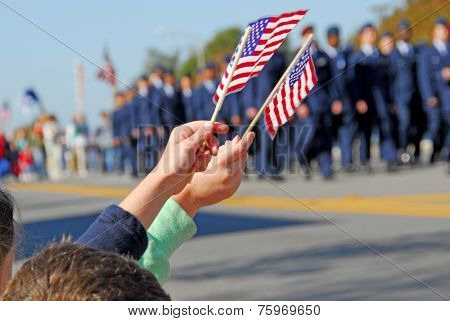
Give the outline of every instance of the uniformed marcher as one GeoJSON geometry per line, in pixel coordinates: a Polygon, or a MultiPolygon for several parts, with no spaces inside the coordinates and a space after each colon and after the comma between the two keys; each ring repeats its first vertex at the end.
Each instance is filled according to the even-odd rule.
{"type": "Polygon", "coordinates": [[[180,78],[179,85],[181,93],[181,99],[184,111],[186,122],[191,122],[195,120],[196,120],[195,111],[193,103],[193,94],[192,79],[191,75],[187,74],[188,75],[185,75],[180,78]]]}
{"type": "MultiPolygon", "coordinates": [[[[232,139],[237,132],[241,123],[241,119],[239,102],[239,98],[238,94],[234,93],[226,96],[219,115],[221,120],[222,121],[230,126],[229,134],[220,138],[222,142],[228,139],[232,139]]],[[[220,73],[218,76],[220,77],[224,74],[229,63],[232,57],[225,55],[222,59],[220,66],[220,73]]]]}
{"type": "Polygon", "coordinates": [[[164,75],[164,68],[159,65],[154,68],[153,72],[149,74],[148,81],[149,85],[148,90],[148,95],[147,97],[150,102],[151,115],[153,115],[152,125],[153,124],[158,127],[157,134],[159,145],[158,149],[160,150],[164,147],[166,138],[166,130],[164,129],[165,125],[161,117],[161,109],[163,108],[164,100],[164,95],[163,88],[164,84],[162,79],[164,75]]]}
{"type": "MultiPolygon", "coordinates": [[[[213,97],[218,85],[218,81],[216,78],[216,64],[213,62],[209,62],[203,70],[202,75],[202,82],[199,87],[198,96],[198,106],[200,119],[207,120],[211,119],[215,106],[213,102],[213,97]]],[[[220,114],[217,121],[222,121],[220,114]]]]}
{"type": "Polygon", "coordinates": [[[417,68],[418,50],[411,42],[412,33],[410,24],[408,20],[404,19],[399,22],[398,27],[398,39],[395,44],[395,47],[390,55],[390,64],[389,68],[391,77],[391,84],[397,122],[397,144],[399,151],[399,159],[403,164],[414,162],[419,154],[420,148],[419,144],[422,134],[421,115],[421,104],[418,90],[417,73],[417,68]],[[411,139],[415,146],[415,156],[408,153],[407,147],[411,139]]]}
{"type": "Polygon", "coordinates": [[[144,75],[137,81],[137,90],[138,94],[135,95],[134,100],[135,115],[136,115],[135,123],[133,131],[133,137],[136,137],[137,143],[137,169],[139,173],[147,173],[156,165],[158,148],[157,129],[160,125],[159,114],[152,109],[152,104],[148,97],[148,77],[144,75]]]}
{"type": "Polygon", "coordinates": [[[185,119],[184,110],[181,103],[181,95],[179,90],[177,86],[176,79],[173,70],[166,70],[164,77],[163,94],[164,92],[163,107],[161,110],[161,117],[163,121],[171,130],[176,126],[184,123],[185,119]]]}
{"type": "MultiPolygon", "coordinates": [[[[242,92],[241,98],[243,123],[246,125],[251,122],[256,115],[259,109],[263,104],[278,81],[285,68],[284,65],[284,56],[278,51],[266,65],[259,76],[250,80],[242,92]]],[[[276,163],[274,155],[274,147],[275,145],[267,134],[265,128],[264,120],[262,116],[254,129],[256,136],[255,140],[254,159],[255,168],[257,173],[260,178],[266,177],[275,180],[281,180],[284,178],[280,176],[280,167],[276,163]]]]}
{"type": "MultiPolygon", "coordinates": [[[[332,80],[331,62],[329,56],[322,50],[318,46],[317,42],[313,41],[311,48],[312,57],[315,65],[318,81],[316,85],[304,101],[297,113],[298,117],[297,144],[297,151],[300,163],[305,170],[308,178],[311,172],[310,163],[313,159],[317,159],[322,174],[325,179],[331,179],[333,175],[331,154],[332,144],[332,119],[331,108],[332,86],[331,78],[332,80]]],[[[302,37],[305,38],[314,31],[312,26],[307,26],[302,33],[302,37]]]]}
{"type": "Polygon", "coordinates": [[[332,76],[332,81],[330,90],[332,99],[331,106],[333,117],[333,133],[337,138],[341,152],[341,161],[344,171],[349,172],[353,170],[352,145],[356,130],[355,110],[351,102],[348,74],[347,72],[349,55],[352,53],[348,50],[345,50],[340,47],[340,29],[336,26],[331,26],[327,32],[327,45],[324,50],[328,55],[330,59],[330,65],[332,76]]]}
{"type": "Polygon", "coordinates": [[[397,154],[392,134],[391,119],[389,113],[387,97],[384,94],[379,67],[382,60],[379,52],[375,46],[377,38],[377,32],[372,24],[366,24],[361,28],[360,35],[360,50],[352,55],[350,60],[353,67],[350,70],[352,81],[352,99],[357,111],[356,116],[358,124],[358,132],[360,140],[360,160],[364,171],[370,171],[370,145],[373,125],[376,125],[379,132],[380,153],[382,158],[387,164],[387,171],[395,170],[397,159],[397,154]]]}
{"type": "Polygon", "coordinates": [[[122,139],[121,135],[123,123],[121,120],[122,110],[124,103],[124,98],[122,92],[116,92],[114,98],[114,110],[112,114],[113,139],[114,151],[114,170],[120,173],[124,172],[124,164],[122,154],[122,139]]]}
{"type": "Polygon", "coordinates": [[[450,125],[450,47],[448,41],[448,22],[443,18],[439,18],[436,22],[433,29],[433,44],[428,48],[423,50],[419,62],[419,84],[426,114],[428,119],[428,126],[427,130],[434,145],[434,156],[431,160],[436,160],[441,146],[443,145],[445,152],[444,159],[450,163],[449,148],[450,150],[450,133],[449,129],[450,125]]]}
{"type": "Polygon", "coordinates": [[[136,123],[136,119],[134,103],[135,89],[136,88],[130,87],[125,91],[125,103],[122,109],[121,120],[124,123],[121,127],[122,147],[122,151],[124,159],[125,164],[128,164],[129,167],[133,176],[137,176],[137,140],[133,136],[133,130],[136,123]]]}

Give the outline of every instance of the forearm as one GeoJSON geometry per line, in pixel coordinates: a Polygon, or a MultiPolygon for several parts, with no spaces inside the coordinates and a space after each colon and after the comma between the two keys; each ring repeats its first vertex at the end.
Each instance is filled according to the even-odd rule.
{"type": "Polygon", "coordinates": [[[170,264],[169,259],[173,252],[196,233],[196,226],[194,222],[180,206],[175,200],[169,199],[165,204],[161,211],[147,232],[149,242],[147,249],[142,257],[139,261],[140,265],[152,272],[162,285],[169,277],[170,273],[170,264]]]}
{"type": "Polygon", "coordinates": [[[182,192],[176,195],[172,196],[172,199],[178,203],[189,216],[189,217],[194,218],[200,207],[192,196],[190,192],[190,185],[187,185],[183,190],[182,192]]]}
{"type": "Polygon", "coordinates": [[[146,177],[118,206],[134,215],[139,220],[146,230],[149,228],[165,203],[172,195],[172,190],[176,185],[184,183],[182,180],[174,176],[164,174],[163,171],[157,168],[146,176],[146,177]]]}

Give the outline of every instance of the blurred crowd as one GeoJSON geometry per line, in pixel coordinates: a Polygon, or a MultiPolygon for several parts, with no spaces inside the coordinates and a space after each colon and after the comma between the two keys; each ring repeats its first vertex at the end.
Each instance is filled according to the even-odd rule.
{"type": "MultiPolygon", "coordinates": [[[[450,49],[448,41],[448,22],[440,17],[434,24],[431,44],[415,44],[411,42],[413,29],[408,20],[402,20],[394,31],[380,34],[372,24],[361,26],[356,46],[342,46],[339,27],[331,26],[327,31],[325,45],[314,42],[311,48],[319,82],[287,125],[283,126],[273,142],[265,132],[264,119],[256,129],[256,142],[253,147],[249,171],[278,180],[283,179],[283,173],[299,164],[308,179],[317,167],[325,179],[332,179],[336,171],[369,173],[372,169],[374,151],[388,171],[396,171],[401,167],[440,161],[450,162],[450,49]],[[430,155],[425,162],[420,154],[427,149],[430,155]]],[[[58,180],[68,175],[86,176],[89,171],[98,170],[105,172],[125,172],[135,176],[146,173],[154,167],[172,129],[179,124],[202,119],[210,119],[214,109],[212,97],[231,57],[223,57],[220,62],[211,62],[193,74],[187,74],[177,79],[172,70],[157,65],[150,74],[142,76],[125,90],[114,94],[114,110],[102,113],[102,125],[90,132],[83,114],[77,114],[68,126],[62,129],[54,115],[43,115],[29,128],[17,130],[9,143],[0,135],[0,177],[9,171],[25,180],[31,177],[47,177],[52,180],[58,180]]],[[[242,92],[227,96],[217,120],[230,125],[230,133],[223,140],[242,133],[253,118],[283,73],[291,57],[277,52],[258,77],[251,80],[242,92]]],[[[308,26],[300,32],[303,38],[314,32],[314,26],[308,26]]]]}

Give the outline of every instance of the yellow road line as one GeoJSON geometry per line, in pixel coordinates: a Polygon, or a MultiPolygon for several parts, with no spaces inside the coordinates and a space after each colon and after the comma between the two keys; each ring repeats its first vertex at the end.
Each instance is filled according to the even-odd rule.
{"type": "MultiPolygon", "coordinates": [[[[346,197],[334,198],[303,199],[299,200],[285,197],[251,196],[236,196],[227,200],[223,201],[220,205],[224,206],[262,209],[296,211],[303,212],[310,212],[312,209],[319,212],[336,213],[373,214],[401,216],[440,217],[450,217],[450,193],[442,193],[438,194],[397,195],[375,196],[366,196],[350,195],[346,197]]],[[[82,196],[98,197],[115,199],[124,197],[130,192],[131,188],[118,187],[65,184],[59,183],[31,183],[27,184],[12,184],[7,186],[13,190],[40,192],[82,196]]]]}
{"type": "Polygon", "coordinates": [[[110,187],[104,186],[81,185],[77,185],[56,183],[20,183],[16,184],[11,184],[6,186],[12,190],[21,191],[43,192],[48,193],[64,194],[69,195],[98,197],[109,198],[121,198],[127,195],[131,190],[131,188],[110,187]]]}

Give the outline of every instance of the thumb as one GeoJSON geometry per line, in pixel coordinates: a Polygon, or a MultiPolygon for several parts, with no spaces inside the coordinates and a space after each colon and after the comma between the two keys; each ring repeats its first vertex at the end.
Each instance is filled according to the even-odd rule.
{"type": "Polygon", "coordinates": [[[192,136],[188,138],[188,147],[193,149],[195,150],[201,147],[204,141],[205,142],[208,138],[208,137],[212,135],[213,130],[213,126],[211,123],[207,123],[198,130],[192,136]]]}

